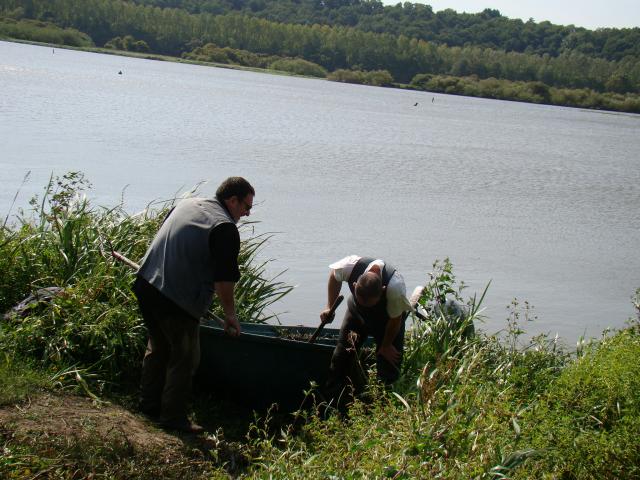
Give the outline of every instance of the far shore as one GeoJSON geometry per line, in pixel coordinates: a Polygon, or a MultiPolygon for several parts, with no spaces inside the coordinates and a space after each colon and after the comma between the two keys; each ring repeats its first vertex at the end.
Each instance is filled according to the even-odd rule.
{"type": "MultiPolygon", "coordinates": [[[[0,41],[79,51],[143,59],[178,63],[235,70],[311,79],[329,81],[330,79],[297,74],[292,72],[231,64],[195,60],[172,56],[153,53],[143,53],[100,47],[80,47],[19,39],[0,38],[0,41]]],[[[472,98],[481,98],[488,100],[510,101],[514,102],[570,108],[574,108],[587,111],[639,117],[640,113],[598,108],[589,108],[584,106],[562,105],[551,103],[537,103],[516,99],[500,98],[466,95],[454,92],[429,91],[406,84],[394,82],[391,86],[380,86],[384,88],[393,88],[429,94],[465,96],[472,98]]],[[[350,83],[354,85],[373,86],[355,83],[350,83]]]]}
{"type": "Polygon", "coordinates": [[[319,80],[328,80],[322,78],[300,75],[291,72],[232,64],[228,64],[212,62],[207,62],[166,55],[151,53],[144,53],[113,49],[101,47],[79,47],[67,45],[63,45],[34,41],[19,39],[6,39],[0,38],[0,41],[15,43],[32,45],[69,50],[136,58],[141,59],[171,62],[237,70],[271,74],[285,76],[292,76],[304,78],[311,78],[319,80]]]}

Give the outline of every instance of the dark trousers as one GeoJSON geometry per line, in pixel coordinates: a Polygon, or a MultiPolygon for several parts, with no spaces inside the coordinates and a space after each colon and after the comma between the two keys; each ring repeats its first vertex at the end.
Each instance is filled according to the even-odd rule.
{"type": "Polygon", "coordinates": [[[143,411],[160,415],[160,420],[164,422],[180,422],[186,420],[188,400],[191,394],[193,378],[200,361],[199,330],[199,321],[192,317],[143,279],[137,278],[133,288],[148,332],[148,342],[142,366],[141,391],[141,399],[140,406],[143,411]]]}
{"type": "MultiPolygon", "coordinates": [[[[325,398],[341,410],[353,400],[353,396],[362,393],[366,384],[366,374],[359,360],[360,349],[370,335],[374,338],[377,350],[383,342],[387,321],[375,320],[363,318],[355,311],[353,302],[350,298],[349,307],[346,312],[340,330],[338,341],[331,360],[328,378],[324,391],[325,398]]],[[[377,378],[388,386],[398,379],[402,361],[404,341],[405,323],[403,318],[400,329],[393,341],[393,345],[400,353],[400,358],[398,364],[393,364],[381,355],[376,355],[377,378]]]]}

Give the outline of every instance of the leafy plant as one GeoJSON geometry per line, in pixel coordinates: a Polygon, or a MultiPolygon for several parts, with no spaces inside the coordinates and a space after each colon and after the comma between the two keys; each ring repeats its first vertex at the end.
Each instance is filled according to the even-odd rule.
{"type": "MultiPolygon", "coordinates": [[[[108,252],[112,247],[132,259],[140,259],[176,199],[145,209],[142,213],[130,216],[119,206],[110,209],[93,207],[84,192],[91,187],[81,172],[71,172],[60,178],[51,178],[41,199],[34,198],[30,203],[33,209],[31,217],[20,216],[17,227],[4,227],[0,232],[0,265],[5,270],[0,282],[0,300],[5,311],[26,295],[43,287],[57,286],[59,291],[48,303],[28,305],[22,312],[9,315],[0,332],[0,347],[4,351],[29,358],[55,370],[80,372],[94,384],[102,387],[136,380],[145,343],[146,335],[131,288],[135,273],[128,267],[113,261],[108,252]]],[[[238,312],[244,320],[263,322],[276,315],[267,312],[269,306],[289,292],[292,288],[265,275],[269,261],[258,262],[257,253],[269,236],[250,236],[242,242],[239,260],[242,277],[236,288],[238,312]]],[[[80,383],[76,374],[63,376],[80,383]]]]}

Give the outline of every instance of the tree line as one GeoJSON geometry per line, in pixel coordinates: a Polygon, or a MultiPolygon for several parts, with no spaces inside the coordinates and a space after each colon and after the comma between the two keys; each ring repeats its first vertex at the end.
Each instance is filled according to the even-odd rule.
{"type": "Polygon", "coordinates": [[[170,8],[180,8],[192,13],[209,13],[217,15],[235,12],[276,22],[310,25],[314,24],[352,27],[369,32],[400,35],[450,46],[473,46],[517,52],[556,56],[572,51],[607,60],[621,60],[627,56],[640,57],[640,28],[626,29],[605,28],[593,31],[581,27],[556,25],[546,21],[536,22],[531,19],[527,22],[502,16],[498,10],[488,9],[478,13],[458,13],[450,8],[435,13],[430,5],[406,2],[386,6],[379,0],[131,0],[138,4],[170,8]]]}
{"type": "Polygon", "coordinates": [[[0,16],[18,20],[24,24],[28,18],[89,34],[97,46],[177,56],[198,61],[226,63],[282,70],[298,74],[327,77],[332,80],[375,85],[401,85],[433,91],[535,102],[640,112],[640,62],[629,55],[620,61],[609,61],[570,50],[557,56],[519,53],[473,46],[451,47],[404,36],[366,32],[352,28],[278,23],[236,13],[222,15],[190,14],[186,10],[136,4],[119,0],[0,0],[0,16]]]}
{"type": "Polygon", "coordinates": [[[513,81],[540,81],[548,85],[563,88],[586,88],[601,92],[640,93],[640,62],[631,56],[619,61],[609,61],[574,51],[563,53],[558,56],[517,53],[474,46],[451,47],[404,36],[366,32],[354,28],[313,25],[282,24],[239,14],[214,15],[205,13],[191,14],[184,10],[133,4],[119,0],[1,0],[0,4],[5,15],[21,16],[55,23],[64,28],[75,28],[90,35],[97,45],[103,45],[115,38],[129,35],[147,44],[152,52],[179,56],[209,43],[256,53],[303,59],[317,64],[329,71],[344,69],[367,71],[387,70],[397,82],[408,83],[417,74],[431,74],[503,79],[513,81]]]}

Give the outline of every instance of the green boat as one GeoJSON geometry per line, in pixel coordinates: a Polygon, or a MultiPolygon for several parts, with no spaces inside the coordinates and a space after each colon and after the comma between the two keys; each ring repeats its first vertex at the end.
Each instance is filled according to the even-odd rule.
{"type": "Polygon", "coordinates": [[[308,342],[316,329],[302,326],[275,326],[263,324],[241,323],[242,334],[238,337],[228,336],[216,323],[205,321],[200,328],[201,360],[195,381],[196,388],[219,393],[242,402],[254,408],[263,408],[277,402],[281,409],[294,410],[300,407],[312,382],[322,386],[326,380],[331,357],[337,341],[339,330],[324,328],[313,344],[308,342]]]}

